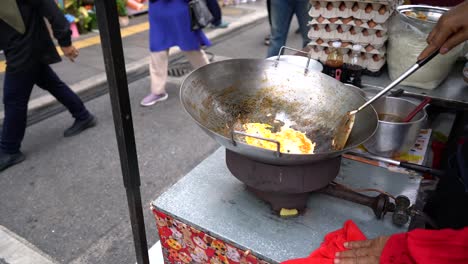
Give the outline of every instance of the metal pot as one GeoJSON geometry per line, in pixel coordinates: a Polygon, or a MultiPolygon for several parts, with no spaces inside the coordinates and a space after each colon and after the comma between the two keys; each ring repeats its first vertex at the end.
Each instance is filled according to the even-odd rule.
{"type": "MultiPolygon", "coordinates": [[[[421,129],[424,125],[427,118],[427,114],[424,108],[414,117],[412,122],[405,123],[397,122],[392,122],[379,120],[379,126],[376,133],[368,141],[363,144],[366,149],[371,153],[376,155],[390,158],[408,152],[414,145],[421,129]]],[[[386,114],[397,116],[402,119],[408,115],[418,104],[405,99],[393,97],[383,97],[372,104],[379,115],[386,114]]]]}
{"type": "MultiPolygon", "coordinates": [[[[378,126],[377,114],[372,107],[367,108],[357,114],[354,128],[345,148],[341,150],[334,150],[333,142],[339,122],[349,109],[355,109],[365,102],[364,98],[340,82],[331,77],[321,73],[313,71],[306,73],[294,69],[286,63],[274,61],[253,59],[233,59],[212,63],[199,68],[191,73],[184,81],[181,86],[181,102],[186,111],[203,130],[226,148],[260,162],[277,165],[295,165],[311,163],[339,156],[347,151],[360,145],[374,134],[378,126]],[[308,138],[317,143],[314,154],[298,154],[282,153],[253,146],[245,143],[245,136],[239,128],[239,124],[251,122],[266,123],[274,127],[279,123],[290,124],[291,128],[305,133],[308,138]]],[[[279,142],[275,142],[279,149],[279,142]]]]}
{"type": "MultiPolygon", "coordinates": [[[[377,94],[382,91],[382,88],[372,87],[364,87],[366,88],[362,88],[363,94],[364,92],[364,97],[368,100],[375,96],[377,94]]],[[[396,96],[389,95],[386,97],[396,97],[408,100],[414,103],[418,104],[422,102],[423,100],[404,94],[400,95],[396,95],[396,96]]]]}

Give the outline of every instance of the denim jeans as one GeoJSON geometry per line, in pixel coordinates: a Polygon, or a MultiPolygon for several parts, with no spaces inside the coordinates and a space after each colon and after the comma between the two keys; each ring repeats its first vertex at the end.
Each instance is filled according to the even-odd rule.
{"type": "Polygon", "coordinates": [[[308,44],[309,40],[307,36],[308,32],[307,24],[310,19],[308,15],[309,7],[309,0],[270,0],[271,4],[271,21],[272,19],[270,44],[267,57],[275,56],[279,54],[280,48],[286,44],[288,33],[293,15],[295,14],[297,18],[301,35],[303,39],[303,48],[308,44]]]}
{"type": "Polygon", "coordinates": [[[222,20],[222,15],[221,10],[219,4],[217,0],[206,0],[206,3],[209,10],[213,17],[213,21],[210,23],[214,26],[218,26],[221,24],[222,20]]]}
{"type": "Polygon", "coordinates": [[[5,153],[13,154],[19,151],[25,133],[27,118],[27,109],[28,103],[34,84],[49,92],[70,111],[73,117],[78,120],[86,120],[90,115],[80,98],[64,83],[60,79],[48,65],[42,64],[31,65],[28,70],[11,73],[6,71],[4,81],[4,94],[3,99],[5,115],[3,124],[3,128],[0,143],[0,150],[5,153]]]}

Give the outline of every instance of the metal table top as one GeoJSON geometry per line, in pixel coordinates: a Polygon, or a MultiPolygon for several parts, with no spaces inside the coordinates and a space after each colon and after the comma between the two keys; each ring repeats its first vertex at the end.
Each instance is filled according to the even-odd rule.
{"type": "MultiPolygon", "coordinates": [[[[158,209],[170,215],[207,233],[211,234],[244,250],[250,249],[254,253],[265,260],[276,263],[289,259],[308,256],[314,249],[318,248],[326,233],[341,228],[346,219],[352,219],[369,238],[406,231],[408,227],[398,228],[391,223],[391,215],[387,215],[384,220],[377,220],[371,209],[366,207],[321,194],[312,194],[308,202],[308,208],[303,215],[293,218],[284,219],[275,215],[267,204],[263,202],[247,191],[243,184],[230,174],[225,163],[225,148],[220,148],[154,201],[153,205],[158,209]]],[[[408,196],[413,203],[415,201],[421,178],[391,172],[385,169],[343,159],[340,174],[336,181],[357,188],[379,188],[395,195],[402,194],[408,196]]]]}

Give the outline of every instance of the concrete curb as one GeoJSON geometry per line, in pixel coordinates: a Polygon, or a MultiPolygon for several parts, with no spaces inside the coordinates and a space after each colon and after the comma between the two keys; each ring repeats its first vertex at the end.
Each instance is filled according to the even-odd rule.
{"type": "Polygon", "coordinates": [[[56,262],[49,256],[24,239],[1,225],[0,226],[0,258],[8,263],[23,264],[35,263],[38,264],[55,264],[56,262]]]}
{"type": "MultiPolygon", "coordinates": [[[[28,103],[28,125],[31,125],[61,112],[65,110],[65,107],[58,102],[54,97],[48,94],[32,100],[28,103]]],[[[77,83],[70,85],[71,89],[77,93],[84,102],[85,102],[108,92],[106,72],[103,72],[92,77],[81,81],[77,83]]],[[[248,26],[256,23],[267,17],[267,10],[256,10],[256,11],[246,15],[231,23],[228,28],[222,29],[216,29],[206,33],[207,36],[214,44],[223,37],[248,26]]],[[[127,79],[129,84],[148,75],[148,58],[145,58],[126,65],[127,79]]],[[[171,60],[180,55],[180,51],[177,47],[170,50],[171,60]]],[[[0,123],[3,123],[4,118],[4,114],[3,110],[0,114],[0,123]]]]}

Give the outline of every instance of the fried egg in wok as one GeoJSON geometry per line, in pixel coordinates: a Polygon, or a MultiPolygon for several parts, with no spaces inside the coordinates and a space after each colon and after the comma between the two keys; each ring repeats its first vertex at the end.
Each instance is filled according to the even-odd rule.
{"type": "MultiPolygon", "coordinates": [[[[273,132],[272,129],[273,127],[270,125],[262,123],[247,123],[242,125],[244,129],[247,134],[255,135],[261,137],[274,140],[280,142],[280,152],[288,154],[313,154],[316,144],[311,141],[304,133],[291,128],[286,126],[281,127],[280,132],[273,132]]],[[[245,139],[247,144],[254,146],[263,148],[275,151],[277,150],[277,145],[276,143],[263,140],[251,137],[246,136],[245,139]]]]}

